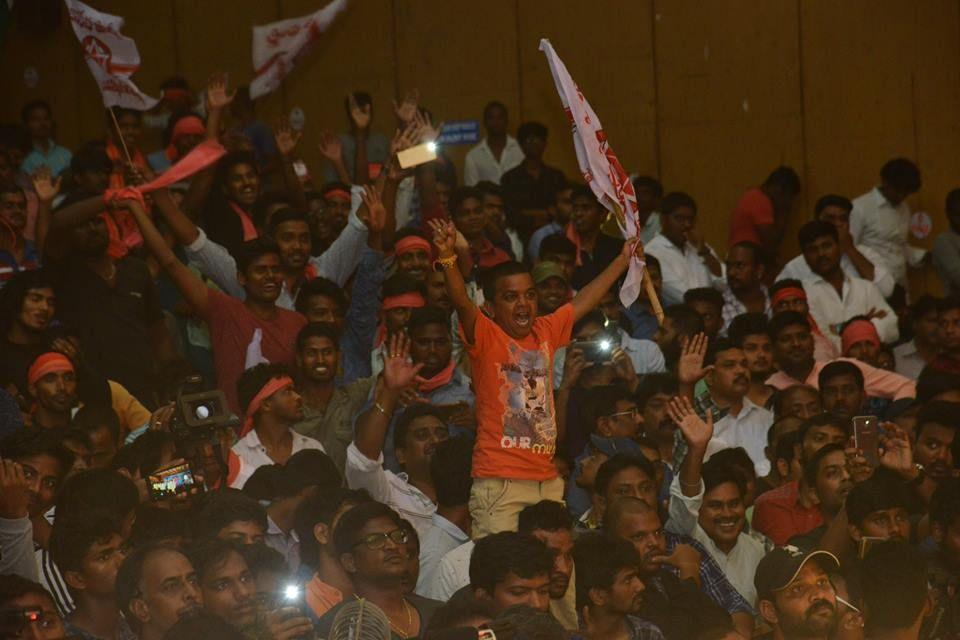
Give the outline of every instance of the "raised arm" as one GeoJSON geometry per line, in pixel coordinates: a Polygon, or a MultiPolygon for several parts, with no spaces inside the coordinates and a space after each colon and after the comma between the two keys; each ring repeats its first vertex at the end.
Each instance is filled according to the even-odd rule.
{"type": "MultiPolygon", "coordinates": [[[[227,74],[219,73],[211,77],[208,81],[205,95],[206,99],[207,118],[206,127],[206,139],[215,141],[219,136],[223,110],[233,101],[236,94],[236,90],[229,94],[227,90],[227,74]]],[[[184,210],[199,214],[206,202],[213,183],[214,168],[210,167],[198,173],[192,177],[189,188],[184,198],[183,205],[184,210]]]]}
{"type": "Polygon", "coordinates": [[[351,184],[351,179],[343,161],[342,152],[342,145],[337,135],[331,132],[326,131],[321,133],[318,146],[321,153],[331,164],[337,174],[337,179],[345,184],[351,184]]]}
{"type": "Polygon", "coordinates": [[[642,245],[637,237],[626,241],[620,254],[595,278],[578,292],[572,301],[575,323],[597,306],[602,298],[626,270],[633,255],[643,259],[642,245]]]}
{"type": "Polygon", "coordinates": [[[708,445],[713,435],[714,428],[712,414],[708,411],[706,421],[702,420],[696,413],[689,399],[679,396],[671,399],[668,408],[668,412],[671,418],[677,425],[689,449],[679,469],[679,484],[683,495],[687,497],[697,497],[701,491],[701,469],[708,445]]]}
{"type": "Polygon", "coordinates": [[[302,183],[295,171],[294,164],[296,157],[294,153],[297,145],[302,137],[302,133],[294,130],[285,118],[278,125],[274,133],[276,145],[280,157],[283,180],[292,205],[302,211],[308,211],[308,205],[302,183]]]}
{"type": "Polygon", "coordinates": [[[35,234],[35,244],[39,252],[43,254],[46,240],[52,221],[52,203],[60,190],[62,178],[58,177],[54,180],[50,169],[44,165],[31,175],[31,181],[38,199],[38,207],[35,234]]]}
{"type": "Polygon", "coordinates": [[[678,394],[692,400],[694,396],[694,390],[697,383],[711,370],[712,366],[704,367],[703,364],[707,350],[709,340],[704,333],[699,333],[688,339],[684,339],[680,357],[677,364],[678,394]]]}
{"type": "Polygon", "coordinates": [[[348,97],[349,112],[353,127],[353,133],[355,141],[354,172],[354,184],[365,185],[370,181],[366,144],[372,117],[370,104],[360,107],[357,103],[354,95],[351,91],[348,97]]]}
{"type": "Polygon", "coordinates": [[[466,290],[464,278],[460,270],[456,268],[457,254],[455,246],[457,241],[457,230],[452,222],[440,220],[431,220],[430,225],[434,233],[434,243],[438,251],[438,263],[442,266],[447,290],[462,326],[466,340],[470,344],[474,343],[476,321],[479,309],[470,298],[466,290]]]}

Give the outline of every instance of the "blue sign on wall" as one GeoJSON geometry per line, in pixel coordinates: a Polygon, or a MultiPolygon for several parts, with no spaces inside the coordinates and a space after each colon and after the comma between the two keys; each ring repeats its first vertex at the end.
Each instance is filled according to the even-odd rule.
{"type": "Polygon", "coordinates": [[[441,145],[451,145],[474,144],[478,142],[480,138],[480,124],[478,120],[465,120],[461,121],[453,121],[445,123],[439,137],[436,142],[441,145]]]}

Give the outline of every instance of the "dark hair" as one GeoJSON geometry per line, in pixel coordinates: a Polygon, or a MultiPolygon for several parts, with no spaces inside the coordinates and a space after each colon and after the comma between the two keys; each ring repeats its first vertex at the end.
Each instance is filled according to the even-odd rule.
{"type": "Polygon", "coordinates": [[[938,400],[926,403],[923,405],[917,418],[915,433],[917,439],[927,424],[937,424],[946,427],[955,432],[960,424],[960,403],[938,400]]]}
{"type": "MultiPolygon", "coordinates": [[[[298,352],[302,354],[307,342],[310,338],[325,338],[329,340],[337,351],[339,351],[339,334],[336,328],[333,324],[326,322],[309,322],[298,332],[296,340],[296,347],[298,352]]],[[[302,299],[302,290],[298,300],[302,299]]]]}
{"type": "Polygon", "coordinates": [[[73,516],[73,514],[82,515],[91,510],[106,511],[121,519],[126,517],[139,505],[139,492],[131,479],[111,469],[88,469],[68,478],[62,486],[57,499],[56,519],[73,516]]]}
{"type": "Polygon", "coordinates": [[[529,121],[520,124],[517,130],[517,140],[522,144],[527,137],[532,136],[538,137],[546,141],[548,137],[548,128],[541,123],[533,121],[529,121]]]}
{"type": "Polygon", "coordinates": [[[441,632],[465,628],[478,619],[493,619],[495,614],[495,606],[492,600],[477,598],[471,589],[467,588],[456,591],[448,601],[434,611],[426,628],[421,636],[427,640],[439,640],[441,632]]]}
{"type": "MultiPolygon", "coordinates": [[[[776,441],[775,456],[775,460],[783,460],[789,463],[793,461],[798,455],[797,448],[800,443],[799,431],[792,431],[780,436],[776,441]]],[[[773,432],[773,427],[771,427],[770,432],[773,432]]]]}
{"type": "Polygon", "coordinates": [[[316,568],[319,561],[319,554],[320,548],[313,532],[314,527],[320,523],[331,526],[338,511],[346,504],[360,504],[373,500],[366,491],[343,488],[338,488],[323,492],[319,492],[309,496],[297,507],[294,518],[294,529],[300,541],[300,559],[302,563],[311,568],[316,568]]]}
{"type": "Polygon", "coordinates": [[[198,540],[210,537],[216,537],[223,528],[234,522],[252,522],[260,526],[265,533],[268,527],[266,511],[257,501],[234,489],[229,489],[207,495],[205,500],[200,506],[192,519],[194,538],[198,540]]]}
{"type": "Polygon", "coordinates": [[[413,309],[407,324],[407,334],[412,335],[414,331],[428,325],[442,325],[449,335],[450,329],[450,316],[446,311],[438,307],[432,306],[426,306],[417,309],[413,309]]]}
{"type": "MultiPolygon", "coordinates": [[[[510,276],[526,274],[529,275],[529,269],[524,265],[515,261],[505,261],[494,266],[486,270],[482,275],[482,287],[485,300],[492,303],[496,296],[496,286],[499,280],[510,276]]],[[[543,249],[541,244],[541,254],[543,249]]]]}
{"type": "Polygon", "coordinates": [[[520,534],[530,534],[538,530],[550,532],[563,531],[571,532],[573,528],[573,521],[569,511],[563,503],[551,500],[542,500],[532,505],[529,505],[519,512],[517,530],[520,534]]]}
{"type": "Polygon", "coordinates": [[[24,270],[15,274],[0,291],[0,325],[5,333],[19,316],[27,296],[30,290],[46,288],[55,290],[55,282],[48,269],[41,268],[34,270],[24,270]]]}
{"type": "Polygon", "coordinates": [[[723,295],[717,290],[711,287],[703,287],[686,290],[683,295],[683,303],[691,307],[693,303],[701,302],[715,305],[719,311],[724,307],[723,295]]]}
{"type": "Polygon", "coordinates": [[[757,335],[763,335],[768,337],[768,320],[765,314],[759,312],[751,313],[747,312],[739,315],[733,318],[728,327],[727,332],[727,336],[731,343],[742,348],[745,341],[748,336],[757,335]]]}
{"type": "Polygon", "coordinates": [[[770,173],[764,181],[763,186],[770,187],[775,187],[787,194],[796,195],[800,193],[801,189],[800,179],[795,170],[787,166],[779,166],[770,173]]]}
{"type": "MultiPolygon", "coordinates": [[[[259,175],[259,166],[252,152],[241,150],[227,152],[216,164],[215,175],[214,179],[216,184],[222,186],[226,181],[230,171],[237,165],[245,164],[248,165],[259,175]]],[[[238,97],[240,97],[240,92],[238,88],[238,97]]]]}
{"type": "Polygon", "coordinates": [[[66,517],[58,515],[55,519],[49,541],[49,552],[54,562],[61,571],[77,571],[81,569],[83,558],[92,546],[96,543],[104,541],[113,535],[120,535],[120,522],[114,513],[98,510],[87,510],[80,514],[76,514],[66,517]]]}
{"type": "Polygon", "coordinates": [[[175,553],[187,557],[183,551],[176,547],[161,543],[155,543],[134,549],[130,554],[128,554],[119,568],[116,578],[115,591],[118,607],[135,632],[139,630],[140,622],[138,618],[132,614],[129,607],[132,600],[141,596],[140,583],[143,577],[144,566],[149,557],[157,553],[175,553]]]}
{"type": "Polygon", "coordinates": [[[276,497],[277,487],[280,475],[283,473],[283,465],[275,463],[258,466],[246,481],[240,490],[246,495],[260,502],[271,502],[276,497]]]}
{"type": "Polygon", "coordinates": [[[602,525],[604,531],[613,535],[626,515],[630,514],[649,513],[654,513],[660,520],[660,515],[656,506],[652,506],[643,500],[633,496],[622,496],[607,507],[604,512],[602,525]]]}
{"type": "Polygon", "coordinates": [[[573,185],[571,196],[571,200],[582,199],[588,200],[592,206],[602,210],[602,206],[593,191],[588,185],[580,184],[573,185]]]}
{"type": "Polygon", "coordinates": [[[616,411],[615,407],[617,402],[633,400],[632,394],[622,385],[610,384],[591,388],[584,401],[580,414],[583,421],[583,429],[590,433],[596,433],[597,423],[601,417],[605,417],[616,411]]]}
{"type": "Polygon", "coordinates": [[[269,233],[272,237],[276,232],[279,225],[292,221],[301,222],[308,225],[307,217],[303,212],[288,206],[279,210],[274,212],[270,218],[269,225],[269,233]]]}
{"type": "Polygon", "coordinates": [[[61,444],[55,434],[43,429],[21,429],[9,434],[0,441],[0,449],[3,453],[4,458],[17,461],[30,457],[41,456],[46,456],[55,459],[60,467],[60,478],[62,479],[73,466],[75,456],[61,444]]]}
{"type": "Polygon", "coordinates": [[[752,261],[756,265],[762,263],[763,251],[759,244],[751,241],[740,241],[733,244],[729,247],[729,250],[738,249],[744,249],[750,252],[752,261]]]}
{"type": "Polygon", "coordinates": [[[599,468],[596,474],[593,491],[597,495],[604,496],[614,476],[624,470],[634,468],[639,470],[652,480],[656,480],[656,473],[654,465],[643,456],[618,453],[604,462],[599,468]]]}
{"type": "Polygon", "coordinates": [[[635,390],[635,397],[639,410],[643,411],[651,398],[658,394],[674,395],[677,393],[678,383],[675,377],[667,373],[653,373],[642,376],[635,390]]]}
{"type": "Polygon", "coordinates": [[[950,295],[938,300],[936,308],[938,313],[944,313],[950,311],[960,309],[960,296],[950,295]]]}
{"type": "Polygon", "coordinates": [[[102,428],[108,429],[112,442],[118,443],[120,436],[120,422],[118,416],[111,407],[100,405],[92,404],[81,407],[71,420],[71,426],[77,428],[90,435],[94,434],[102,428]]]}
{"type": "Polygon", "coordinates": [[[900,191],[910,194],[919,191],[922,183],[920,172],[916,164],[909,160],[901,157],[892,159],[885,163],[881,169],[880,174],[881,180],[900,191]]]}
{"type": "Polygon", "coordinates": [[[669,307],[664,311],[665,316],[671,319],[678,334],[689,337],[704,331],[704,324],[702,316],[686,304],[677,304],[669,307]]]}
{"type": "Polygon", "coordinates": [[[960,374],[939,370],[927,364],[921,371],[916,384],[916,401],[921,403],[928,402],[938,395],[958,389],[960,389],[960,374]]]}
{"type": "Polygon", "coordinates": [[[938,482],[931,499],[929,510],[931,524],[940,524],[945,529],[951,526],[960,516],[960,480],[953,478],[947,478],[938,482]]]}
{"type": "Polygon", "coordinates": [[[909,509],[909,497],[903,482],[885,473],[875,472],[872,476],[855,485],[847,497],[845,507],[849,523],[860,528],[868,516],[876,511],[897,508],[909,509]]]}
{"type": "Polygon", "coordinates": [[[801,281],[797,279],[787,278],[780,279],[773,283],[769,288],[769,294],[772,299],[775,293],[785,288],[798,288],[803,290],[803,285],[801,281]]]}
{"type": "Polygon", "coordinates": [[[736,486],[741,497],[746,494],[746,483],[742,473],[732,466],[726,463],[721,459],[716,459],[712,457],[702,465],[701,475],[704,485],[704,494],[708,493],[720,486],[727,483],[732,483],[736,486]]]}
{"type": "Polygon", "coordinates": [[[809,332],[810,324],[806,316],[799,312],[793,311],[786,311],[775,315],[770,320],[768,324],[768,333],[772,341],[775,342],[780,334],[789,327],[800,325],[804,326],[809,332]]]}
{"type": "Polygon", "coordinates": [[[278,551],[268,546],[264,543],[254,543],[256,544],[244,545],[239,547],[240,552],[247,564],[252,574],[256,577],[260,575],[263,571],[278,573],[284,575],[289,573],[290,569],[283,555],[278,551]]]}
{"type": "Polygon", "coordinates": [[[805,420],[800,426],[798,430],[801,445],[811,428],[817,427],[830,426],[842,431],[846,434],[849,434],[851,428],[849,419],[842,418],[829,413],[822,413],[805,420]]]}
{"type": "Polygon", "coordinates": [[[132,442],[121,447],[114,456],[112,466],[115,470],[126,469],[132,474],[140,473],[141,477],[145,477],[160,467],[162,458],[162,452],[164,445],[176,443],[170,432],[148,430],[138,437],[132,442]]]}
{"type": "Polygon", "coordinates": [[[383,298],[414,292],[423,294],[423,284],[418,280],[407,273],[398,272],[385,279],[382,286],[382,294],[383,298]]]}
{"type": "Polygon", "coordinates": [[[240,273],[245,273],[250,266],[257,260],[266,255],[280,255],[280,251],[274,239],[268,236],[261,236],[255,239],[243,242],[237,249],[234,256],[236,260],[237,268],[240,273]]]}
{"type": "Polygon", "coordinates": [[[550,254],[568,255],[575,256],[577,252],[576,246],[562,233],[557,233],[546,236],[542,241],[540,247],[540,252],[541,258],[545,253],[550,254]]]}
{"type": "Polygon", "coordinates": [[[714,453],[710,458],[715,464],[727,466],[739,472],[744,481],[745,485],[751,481],[756,480],[757,476],[754,464],[745,449],[741,446],[735,447],[728,447],[714,453]]]}
{"type": "Polygon", "coordinates": [[[360,504],[349,510],[342,516],[335,529],[333,535],[334,548],[338,554],[350,553],[358,541],[359,533],[368,522],[380,518],[390,519],[399,528],[403,528],[402,519],[391,507],[381,503],[372,501],[360,504]]]}
{"type": "Polygon", "coordinates": [[[576,335],[582,328],[591,324],[599,324],[601,329],[606,326],[608,319],[601,309],[594,309],[588,312],[575,322],[572,330],[572,334],[576,335]]]}
{"type": "Polygon", "coordinates": [[[475,187],[482,195],[486,196],[488,195],[504,198],[502,186],[490,181],[484,180],[477,183],[475,187]]]}
{"type": "Polygon", "coordinates": [[[527,579],[542,575],[549,576],[553,566],[553,556],[544,543],[531,535],[511,531],[492,534],[477,540],[470,559],[469,570],[470,584],[473,590],[482,589],[489,595],[493,594],[496,586],[511,573],[521,578],[527,579]]]}
{"type": "Polygon", "coordinates": [[[438,419],[441,423],[446,424],[445,416],[437,406],[429,404],[416,404],[407,408],[401,413],[397,419],[394,430],[394,449],[402,449],[406,444],[406,439],[409,428],[413,421],[421,417],[430,416],[438,419]]]}
{"type": "Polygon", "coordinates": [[[0,608],[6,608],[13,601],[30,594],[37,595],[45,598],[56,608],[55,602],[49,591],[40,584],[13,573],[9,573],[0,575],[0,608]]]}
{"type": "Polygon", "coordinates": [[[848,214],[852,211],[853,205],[849,199],[841,195],[830,194],[820,197],[816,202],[814,208],[815,217],[819,219],[820,214],[828,207],[838,207],[844,209],[848,214]]]}
{"type": "Polygon", "coordinates": [[[576,601],[578,610],[591,606],[590,591],[595,588],[608,591],[612,588],[618,574],[625,569],[639,569],[642,563],[641,557],[631,542],[608,533],[590,533],[582,536],[576,541],[573,552],[576,569],[576,601]]]}
{"type": "Polygon", "coordinates": [[[437,505],[449,507],[467,505],[469,501],[472,484],[472,464],[473,442],[465,436],[457,436],[438,443],[430,462],[430,475],[437,493],[437,505]]]}
{"type": "Polygon", "coordinates": [[[915,300],[910,306],[910,318],[913,323],[920,318],[930,313],[935,313],[939,311],[939,306],[940,299],[928,294],[924,294],[915,300]]]}
{"type": "Polygon", "coordinates": [[[27,123],[30,115],[33,110],[43,108],[52,118],[52,109],[47,100],[37,99],[28,102],[21,108],[21,121],[25,126],[27,123]]]}
{"type": "Polygon", "coordinates": [[[99,141],[92,141],[84,144],[73,154],[70,163],[70,169],[74,176],[79,174],[94,173],[110,173],[113,168],[113,164],[106,152],[104,143],[99,141]]]}
{"type": "Polygon", "coordinates": [[[138,505],[129,541],[132,548],[155,542],[179,537],[189,541],[190,531],[188,517],[185,512],[161,508],[148,503],[138,505]]]}
{"type": "Polygon", "coordinates": [[[485,120],[488,116],[488,113],[494,109],[498,108],[504,111],[506,115],[507,111],[507,108],[502,101],[494,100],[489,102],[484,106],[483,111],[483,117],[485,120]]]}
{"type": "Polygon", "coordinates": [[[348,300],[342,288],[332,281],[321,276],[309,280],[301,286],[295,305],[296,310],[302,314],[306,314],[309,299],[314,296],[323,296],[332,299],[338,307],[338,315],[344,316],[348,307],[348,300]]]}
{"type": "Polygon", "coordinates": [[[839,360],[828,363],[823,367],[818,375],[818,386],[821,390],[831,381],[836,378],[844,376],[848,376],[852,377],[860,390],[864,391],[864,377],[862,372],[856,365],[849,361],[843,360],[839,360]]]}
{"type": "Polygon", "coordinates": [[[804,224],[798,231],[798,240],[801,250],[803,250],[820,238],[826,236],[831,238],[836,242],[840,241],[837,229],[831,223],[819,220],[813,220],[804,224]]]}
{"type": "Polygon", "coordinates": [[[648,189],[654,194],[654,197],[658,199],[662,197],[663,193],[663,187],[658,179],[648,176],[637,176],[632,182],[635,192],[643,188],[648,189]]]}
{"type": "Polygon", "coordinates": [[[205,538],[194,543],[185,550],[187,556],[201,580],[203,576],[210,570],[220,566],[228,559],[231,554],[238,554],[242,559],[241,547],[235,543],[214,538],[205,538]]]}
{"type": "Polygon", "coordinates": [[[246,640],[247,637],[226,621],[218,616],[201,611],[196,615],[180,618],[175,623],[163,636],[163,640],[246,640]]]}
{"type": "Polygon", "coordinates": [[[476,187],[466,186],[462,186],[453,190],[450,196],[449,203],[449,209],[451,216],[455,216],[459,214],[459,209],[462,205],[464,201],[470,198],[476,199],[483,203],[483,192],[476,187]]]}
{"type": "Polygon", "coordinates": [[[958,211],[960,207],[960,188],[955,188],[948,193],[945,200],[945,211],[948,216],[953,213],[958,211]]]}
{"type": "Polygon", "coordinates": [[[279,363],[266,364],[262,363],[243,371],[237,382],[237,394],[240,405],[245,413],[254,398],[270,380],[290,375],[289,370],[286,365],[279,363]]]}
{"type": "Polygon", "coordinates": [[[871,635],[880,630],[886,631],[910,628],[923,612],[928,596],[927,572],[926,559],[915,546],[896,540],[886,540],[871,547],[860,565],[860,581],[863,597],[866,633],[871,635]]]}
{"type": "Polygon", "coordinates": [[[704,365],[711,365],[715,363],[717,355],[722,352],[734,349],[741,349],[741,346],[735,344],[727,338],[722,336],[710,341],[704,360],[704,365]]]}
{"type": "MultiPolygon", "coordinates": [[[[362,90],[356,90],[351,92],[352,95],[357,106],[363,107],[369,105],[372,107],[373,102],[370,93],[362,90]]],[[[344,105],[349,114],[350,106],[349,96],[344,100],[344,105]]]]}
{"type": "Polygon", "coordinates": [[[297,495],[305,489],[315,487],[321,492],[329,491],[343,486],[343,478],[337,467],[330,457],[322,451],[315,449],[304,449],[293,454],[282,467],[282,471],[275,484],[275,498],[289,497],[297,495]]]}
{"type": "Polygon", "coordinates": [[[660,201],[660,207],[662,214],[667,215],[682,207],[691,208],[695,215],[697,212],[697,206],[693,198],[686,193],[677,191],[666,194],[660,201]]]}
{"type": "Polygon", "coordinates": [[[815,487],[820,465],[823,459],[828,455],[837,451],[844,452],[844,446],[837,443],[828,443],[815,452],[810,459],[803,461],[803,473],[806,483],[811,487],[815,487]]]}
{"type": "Polygon", "coordinates": [[[107,122],[112,124],[113,118],[119,119],[127,115],[133,115],[138,121],[142,121],[143,116],[142,111],[135,109],[123,107],[115,105],[106,109],[104,113],[107,122]]]}

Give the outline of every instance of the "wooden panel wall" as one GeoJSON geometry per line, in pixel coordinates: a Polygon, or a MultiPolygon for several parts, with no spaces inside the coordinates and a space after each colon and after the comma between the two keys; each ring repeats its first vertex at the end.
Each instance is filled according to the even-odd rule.
{"type": "MultiPolygon", "coordinates": [[[[844,0],[607,0],[587,5],[571,0],[357,0],[276,93],[264,99],[257,109],[268,123],[297,106],[306,112],[306,136],[302,151],[316,174],[321,167],[315,141],[318,131],[344,127],[343,97],[350,89],[365,88],[375,97],[377,127],[387,134],[393,122],[391,101],[415,86],[438,120],[478,119],[484,103],[496,98],[508,105],[512,127],[527,119],[541,120],[551,131],[546,158],[572,176],[578,175],[569,130],[538,42],[549,38],[601,118],[614,148],[628,170],[661,176],[666,188],[686,190],[697,199],[708,238],[718,248],[725,244],[729,211],[736,197],[781,162],[795,167],[804,181],[803,204],[784,241],[788,251],[796,250],[795,232],[819,195],[833,191],[853,197],[871,188],[883,161],[900,154],[920,163],[925,186],[911,204],[932,214],[936,232],[943,228],[942,202],[947,191],[960,183],[960,129],[955,122],[960,109],[960,6],[956,0],[844,0]]],[[[160,0],[144,3],[122,0],[88,0],[92,6],[127,17],[126,33],[136,38],[144,61],[136,81],[151,94],[164,77],[179,72],[198,88],[211,73],[224,69],[239,83],[250,79],[250,26],[314,11],[325,0],[160,0]]],[[[0,55],[0,121],[16,121],[21,104],[41,96],[53,102],[63,141],[70,146],[103,134],[103,114],[94,83],[80,57],[75,39],[65,19],[57,32],[43,38],[28,37],[12,24],[0,55]],[[25,87],[22,74],[27,65],[38,69],[41,84],[33,90],[25,87]]],[[[938,288],[929,270],[915,278],[922,289],[938,288]]],[[[453,147],[450,154],[459,166],[467,148],[453,147]]]]}

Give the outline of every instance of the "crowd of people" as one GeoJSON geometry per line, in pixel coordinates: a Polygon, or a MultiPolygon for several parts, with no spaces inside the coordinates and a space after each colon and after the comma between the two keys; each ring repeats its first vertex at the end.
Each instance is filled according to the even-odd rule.
{"type": "Polygon", "coordinates": [[[216,75],[198,92],[179,77],[164,82],[162,104],[148,114],[115,107],[104,115],[104,136],[71,150],[59,145],[54,107],[40,100],[23,106],[21,123],[0,128],[0,636],[10,638],[109,640],[341,638],[334,622],[356,602],[376,605],[396,639],[497,638],[662,640],[960,638],[960,457],[960,189],[946,195],[947,229],[928,252],[908,244],[909,197],[922,186],[919,168],[904,157],[883,164],[877,185],[862,195],[818,194],[811,211],[801,211],[801,177],[782,166],[710,219],[729,221],[726,248],[706,243],[695,195],[666,189],[655,176],[633,176],[642,234],[626,239],[587,184],[544,163],[548,128],[531,120],[512,130],[504,104],[492,101],[481,111],[485,137],[467,155],[461,176],[441,145],[436,159],[404,169],[397,154],[438,139],[433,116],[411,92],[384,115],[358,90],[344,101],[347,130],[339,134],[263,124],[247,91],[216,75]],[[226,148],[216,164],[148,195],[136,187],[162,175],[205,140],[226,148]],[[629,307],[620,300],[620,284],[632,260],[641,260],[664,311],[644,291],[629,307]],[[908,271],[932,262],[944,283],[942,299],[910,290],[908,271]],[[325,166],[308,167],[299,154],[307,142],[319,144],[325,166]],[[798,227],[799,256],[784,255],[785,229],[798,227]]]}

